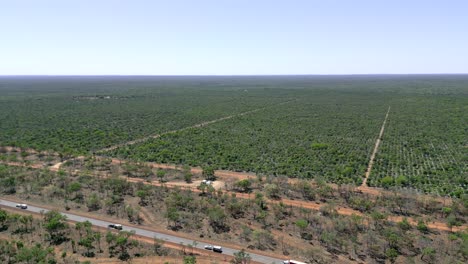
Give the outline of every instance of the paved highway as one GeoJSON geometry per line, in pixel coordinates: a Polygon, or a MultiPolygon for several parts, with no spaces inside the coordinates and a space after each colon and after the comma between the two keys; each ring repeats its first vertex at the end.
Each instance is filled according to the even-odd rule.
{"type": "MultiPolygon", "coordinates": [[[[171,242],[176,244],[193,245],[195,241],[188,239],[182,238],[175,236],[156,232],[129,226],[122,225],[124,231],[134,231],[136,235],[152,238],[156,237],[165,241],[171,242]]],[[[111,222],[99,220],[93,218],[85,217],[67,213],[61,213],[64,215],[70,220],[78,222],[83,222],[87,220],[95,226],[103,227],[107,228],[111,222]]],[[[253,261],[264,263],[282,263],[282,260],[249,252],[250,255],[253,261]]],[[[23,210],[37,213],[50,211],[47,209],[30,205],[28,205],[28,208],[23,210]]],[[[0,200],[0,205],[15,208],[17,203],[4,200],[0,200]]],[[[223,252],[221,253],[231,256],[239,250],[223,247],[223,252]]],[[[196,242],[198,243],[195,248],[203,249],[205,244],[200,242],[196,242]]]]}

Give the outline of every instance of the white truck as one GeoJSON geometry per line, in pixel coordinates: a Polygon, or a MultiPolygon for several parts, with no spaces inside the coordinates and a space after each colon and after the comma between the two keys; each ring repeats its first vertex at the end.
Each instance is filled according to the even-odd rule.
{"type": "Polygon", "coordinates": [[[221,246],[213,246],[213,252],[223,253],[221,252],[223,251],[221,246]]]}
{"type": "Polygon", "coordinates": [[[22,209],[27,209],[28,208],[27,204],[17,204],[16,207],[22,209]]]}
{"type": "Polygon", "coordinates": [[[108,228],[112,228],[118,230],[122,230],[123,228],[121,224],[110,224],[109,223],[108,228]]]}
{"type": "Polygon", "coordinates": [[[302,262],[294,260],[286,260],[282,262],[284,263],[282,264],[307,264],[304,262],[302,262]]]}

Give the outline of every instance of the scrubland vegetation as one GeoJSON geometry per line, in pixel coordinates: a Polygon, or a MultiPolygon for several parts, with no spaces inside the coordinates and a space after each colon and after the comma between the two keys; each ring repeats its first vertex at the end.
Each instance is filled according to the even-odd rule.
{"type": "MultiPolygon", "coordinates": [[[[335,263],[340,256],[351,260],[371,262],[402,260],[422,260],[427,263],[461,263],[467,259],[466,247],[468,243],[466,232],[456,228],[466,224],[468,197],[445,201],[409,193],[394,192],[375,197],[360,193],[351,186],[345,186],[335,189],[323,182],[312,183],[306,180],[289,183],[285,177],[268,177],[226,182],[226,190],[216,190],[212,188],[188,189],[170,186],[171,182],[182,180],[184,172],[157,170],[137,164],[114,164],[109,160],[88,158],[68,161],[59,172],[8,166],[1,166],[2,194],[55,206],[64,210],[86,212],[145,226],[165,228],[217,243],[233,243],[245,246],[250,249],[295,256],[322,263],[335,263]],[[458,231],[449,232],[428,227],[434,222],[458,231]],[[307,202],[322,204],[316,211],[307,207],[307,202]],[[295,206],[287,204],[289,200],[304,201],[295,206]],[[354,210],[352,215],[343,214],[342,210],[347,208],[354,210]],[[141,178],[141,182],[130,181],[128,177],[141,178]],[[241,194],[249,194],[247,198],[241,194]]],[[[193,180],[198,180],[203,175],[193,175],[193,180]]]]}
{"type": "Polygon", "coordinates": [[[149,243],[144,243],[131,239],[132,233],[124,231],[118,233],[109,231],[105,232],[94,229],[89,221],[83,222],[72,225],[66,221],[66,217],[54,210],[35,217],[21,213],[10,212],[0,209],[0,262],[6,263],[92,263],[83,259],[92,259],[98,257],[124,261],[128,261],[134,258],[157,255],[156,249],[163,251],[165,255],[176,253],[166,249],[164,250],[158,248],[158,240],[153,245],[149,243]]]}

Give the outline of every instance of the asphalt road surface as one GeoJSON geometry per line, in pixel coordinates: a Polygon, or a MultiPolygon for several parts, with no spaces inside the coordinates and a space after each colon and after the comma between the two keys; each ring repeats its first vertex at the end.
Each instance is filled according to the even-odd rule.
{"type": "MultiPolygon", "coordinates": [[[[151,239],[155,237],[162,240],[178,244],[190,245],[194,245],[194,240],[187,239],[161,233],[155,232],[133,227],[122,225],[124,231],[134,231],[136,235],[147,237],[151,239]]],[[[107,228],[111,222],[104,221],[95,219],[62,212],[68,219],[73,221],[80,222],[89,221],[95,226],[107,228]]],[[[249,252],[252,260],[263,263],[283,263],[281,259],[274,258],[253,253],[249,252]]],[[[37,213],[50,211],[49,210],[42,208],[34,206],[28,205],[28,208],[23,210],[37,213]]],[[[231,248],[223,247],[223,252],[221,253],[226,255],[233,256],[235,252],[239,251],[231,248]]],[[[0,205],[15,208],[17,203],[4,200],[0,200],[0,205]]],[[[203,249],[206,243],[198,242],[195,248],[203,249]]]]}

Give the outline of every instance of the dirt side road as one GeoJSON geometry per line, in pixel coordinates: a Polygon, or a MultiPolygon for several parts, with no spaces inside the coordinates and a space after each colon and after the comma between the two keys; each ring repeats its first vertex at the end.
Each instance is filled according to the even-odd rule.
{"type": "Polygon", "coordinates": [[[379,147],[384,133],[385,127],[390,110],[390,106],[389,106],[384,120],[378,137],[375,144],[374,149],[371,155],[367,169],[365,175],[365,177],[363,181],[361,186],[363,187],[367,187],[367,183],[368,177],[369,177],[374,163],[375,157],[379,147]]]}

